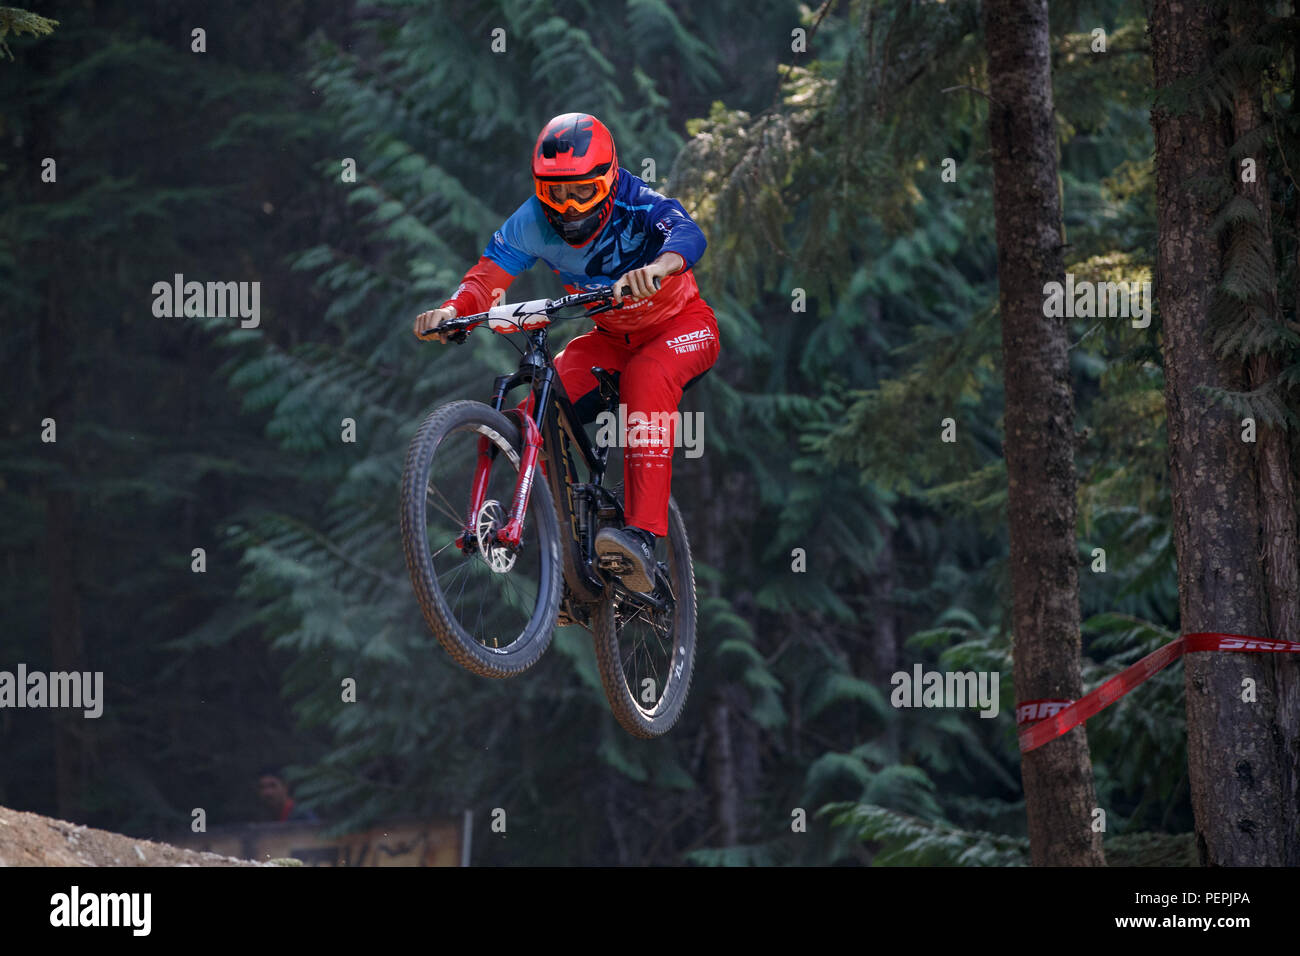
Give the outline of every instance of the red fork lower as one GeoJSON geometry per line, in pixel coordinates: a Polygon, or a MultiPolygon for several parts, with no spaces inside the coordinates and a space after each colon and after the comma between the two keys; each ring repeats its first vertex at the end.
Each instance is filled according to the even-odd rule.
{"type": "Polygon", "coordinates": [[[478,440],[478,457],[471,492],[471,497],[466,526],[461,535],[455,541],[455,545],[464,552],[468,540],[476,535],[476,519],[482,508],[490,475],[492,461],[491,450],[494,446],[487,436],[483,435],[478,440]]]}
{"type": "Polygon", "coordinates": [[[542,443],[541,434],[532,418],[526,414],[521,414],[520,417],[524,423],[525,432],[524,447],[511,510],[507,524],[497,532],[497,540],[512,547],[517,547],[521,540],[524,516],[530,495],[535,471],[542,443]]]}

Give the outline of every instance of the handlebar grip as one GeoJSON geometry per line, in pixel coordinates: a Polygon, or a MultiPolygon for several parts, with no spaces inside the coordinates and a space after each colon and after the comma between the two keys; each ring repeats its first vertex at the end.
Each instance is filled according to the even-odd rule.
{"type": "Polygon", "coordinates": [[[447,337],[447,341],[459,344],[465,341],[470,331],[469,327],[465,326],[457,321],[462,318],[458,316],[440,325],[420,331],[421,337],[441,330],[447,337]]]}
{"type": "MultiPolygon", "coordinates": [[[[624,286],[620,292],[620,296],[631,296],[632,291],[630,286],[624,286]]],[[[661,280],[659,277],[655,277],[654,281],[654,285],[657,290],[661,288],[661,280]]]]}

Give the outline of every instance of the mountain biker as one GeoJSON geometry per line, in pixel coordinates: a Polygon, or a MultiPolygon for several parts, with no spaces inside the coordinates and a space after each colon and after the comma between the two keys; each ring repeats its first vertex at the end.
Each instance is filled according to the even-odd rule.
{"type": "MultiPolygon", "coordinates": [[[[620,373],[620,401],[627,406],[625,444],[625,527],[601,529],[595,541],[596,553],[621,555],[631,567],[621,578],[631,591],[653,591],[655,537],[666,534],[677,407],[683,391],[710,370],[721,347],[714,312],[702,298],[691,270],[707,246],[703,233],[677,200],[667,198],[619,165],[611,133],[590,114],[568,113],[554,117],[542,128],[532,154],[534,193],[501,225],[451,297],[438,308],[418,315],[413,330],[420,339],[448,340],[436,327],[454,316],[481,313],[497,302],[514,278],[542,259],[572,293],[613,286],[616,308],[594,317],[595,328],[573,339],[553,361],[564,387],[583,421],[593,421],[601,399],[592,366],[620,373]],[[630,297],[619,294],[628,285],[630,297]]],[[[531,409],[531,394],[519,407],[531,409]]]]}

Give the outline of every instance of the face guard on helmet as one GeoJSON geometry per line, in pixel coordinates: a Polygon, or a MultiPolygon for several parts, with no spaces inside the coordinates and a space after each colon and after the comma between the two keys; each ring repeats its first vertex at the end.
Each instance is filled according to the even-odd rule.
{"type": "Polygon", "coordinates": [[[574,246],[582,246],[592,239],[610,217],[617,189],[618,165],[613,138],[606,127],[592,116],[580,113],[566,113],[551,119],[541,131],[533,152],[532,169],[536,196],[541,203],[548,222],[565,241],[574,246]]]}

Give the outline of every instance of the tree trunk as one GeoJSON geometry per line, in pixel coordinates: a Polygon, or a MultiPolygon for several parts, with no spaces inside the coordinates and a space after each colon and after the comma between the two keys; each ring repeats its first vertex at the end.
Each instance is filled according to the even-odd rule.
{"type": "MultiPolygon", "coordinates": [[[[1260,421],[1257,428],[1256,463],[1262,540],[1262,558],[1270,637],[1300,641],[1300,560],[1289,432],[1284,429],[1260,421]]],[[[1276,694],[1275,735],[1281,769],[1282,803],[1289,815],[1280,823],[1284,841],[1283,856],[1293,866],[1300,860],[1300,808],[1296,797],[1300,794],[1300,661],[1288,655],[1278,655],[1272,662],[1272,682],[1276,694]]],[[[1245,182],[1237,164],[1236,189],[1251,201],[1260,214],[1260,247],[1266,251],[1267,291],[1260,301],[1251,303],[1256,321],[1271,325],[1280,322],[1273,255],[1270,190],[1266,150],[1262,145],[1249,154],[1255,161],[1255,181],[1245,182]]],[[[1241,80],[1234,94],[1233,131],[1237,140],[1265,125],[1259,74],[1251,74],[1241,80]]],[[[1265,352],[1251,357],[1247,366],[1250,389],[1259,389],[1277,378],[1282,364],[1276,353],[1265,352]]],[[[1236,38],[1249,40],[1263,24],[1263,7],[1243,6],[1234,19],[1233,32],[1236,38]]]]}
{"type": "MultiPolygon", "coordinates": [[[[70,488],[77,472],[73,425],[76,409],[76,376],[69,366],[75,346],[59,280],[46,278],[42,283],[44,304],[39,316],[37,332],[38,416],[28,426],[37,430],[46,416],[55,419],[55,443],[40,445],[44,454],[59,467],[44,478],[44,568],[49,594],[48,619],[51,671],[85,671],[85,652],[79,600],[77,499],[70,488]]],[[[54,771],[55,811],[61,818],[74,820],[82,818],[86,758],[85,719],[81,710],[67,708],[51,710],[54,729],[54,771]]],[[[29,103],[28,127],[33,132],[26,145],[26,170],[39,170],[44,157],[58,157],[55,109],[47,104],[29,103]]],[[[41,243],[30,251],[33,259],[47,264],[53,276],[63,271],[54,266],[62,256],[62,247],[56,243],[41,243]]],[[[52,74],[53,45],[37,44],[32,53],[32,69],[52,74]]],[[[41,187],[52,202],[55,186],[41,187]]]]}
{"type": "MultiPolygon", "coordinates": [[[[1203,198],[1206,184],[1228,181],[1230,122],[1211,108],[1202,112],[1160,104],[1160,93],[1175,83],[1210,70],[1221,25],[1208,5],[1170,0],[1153,0],[1150,27],[1158,102],[1151,114],[1156,143],[1158,239],[1156,284],[1162,322],[1175,546],[1178,560],[1181,631],[1222,631],[1261,636],[1267,630],[1265,581],[1260,562],[1261,545],[1257,479],[1234,416],[1202,394],[1201,385],[1238,390],[1246,384],[1242,365],[1216,359],[1206,341],[1209,310],[1220,275],[1221,250],[1212,225],[1216,204],[1203,198]]],[[[1189,776],[1200,859],[1205,865],[1282,865],[1283,808],[1277,751],[1270,737],[1274,707],[1268,659],[1252,654],[1194,653],[1185,658],[1189,776]],[[1259,702],[1242,702],[1243,679],[1254,679],[1259,702]]]]}
{"type": "Polygon", "coordinates": [[[736,845],[739,841],[740,796],[736,784],[736,776],[728,705],[725,697],[721,695],[712,702],[710,712],[710,731],[713,751],[710,766],[713,778],[712,783],[716,801],[715,819],[719,829],[719,845],[728,847],[736,845]]]}
{"type": "MultiPolygon", "coordinates": [[[[1018,699],[1077,698],[1082,694],[1074,458],[1073,401],[1068,368],[1068,319],[1044,317],[1044,285],[1064,280],[1063,255],[1046,0],[990,0],[985,7],[991,93],[990,119],[1006,403],[1004,448],[1009,480],[1008,515],[1014,636],[1014,680],[1018,699]]],[[[1097,805],[1084,727],[1024,755],[1022,768],[1032,859],[1034,865],[1104,865],[1100,833],[1093,830],[1093,810],[1097,805]]]]}
{"type": "MultiPolygon", "coordinates": [[[[39,368],[44,402],[34,428],[46,417],[54,418],[56,442],[43,446],[50,457],[64,466],[48,477],[44,494],[45,506],[44,568],[49,590],[49,630],[51,671],[82,671],[85,657],[79,602],[76,501],[72,492],[58,485],[73,476],[75,455],[71,448],[74,407],[74,387],[61,365],[70,341],[56,283],[47,287],[46,302],[38,327],[39,368]]],[[[84,769],[83,713],[77,709],[51,710],[54,727],[55,810],[61,818],[75,820],[81,817],[84,769]]]]}
{"type": "MultiPolygon", "coordinates": [[[[1297,556],[1297,529],[1294,482],[1291,469],[1289,436],[1285,430],[1259,422],[1256,446],[1263,544],[1263,559],[1271,635],[1279,639],[1300,640],[1300,561],[1297,556]]],[[[1236,190],[1251,201],[1260,214],[1260,246],[1267,251],[1268,293],[1258,301],[1251,301],[1252,319],[1270,325],[1279,323],[1274,262],[1267,152],[1262,145],[1248,155],[1255,161],[1255,179],[1245,182],[1237,165],[1236,190]]],[[[1259,75],[1244,76],[1234,94],[1233,131],[1237,141],[1264,125],[1259,75]]],[[[1252,356],[1248,364],[1249,386],[1257,390],[1275,379],[1282,367],[1277,354],[1267,352],[1252,356]]],[[[1240,7],[1241,16],[1234,24],[1234,36],[1248,40],[1258,28],[1264,12],[1261,7],[1240,7]]]]}

